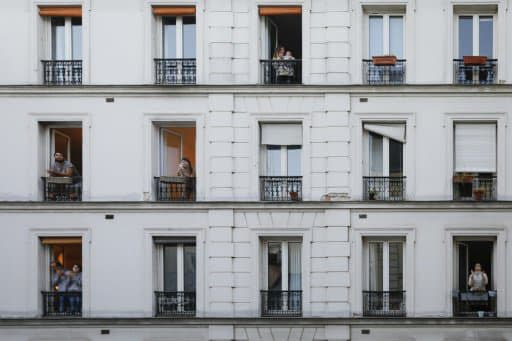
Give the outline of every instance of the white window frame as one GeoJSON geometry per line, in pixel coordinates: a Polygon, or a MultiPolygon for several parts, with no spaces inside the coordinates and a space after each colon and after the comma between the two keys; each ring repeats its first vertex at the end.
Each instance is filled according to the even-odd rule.
{"type": "Polygon", "coordinates": [[[370,285],[369,280],[370,276],[369,253],[369,244],[374,243],[382,243],[383,247],[383,272],[383,276],[382,291],[389,291],[389,243],[402,243],[402,290],[405,291],[405,274],[404,276],[405,268],[405,261],[406,247],[404,239],[399,237],[393,238],[394,237],[382,238],[378,237],[376,238],[366,238],[363,245],[364,259],[365,265],[364,269],[365,281],[365,290],[370,290],[370,285]]]}
{"type": "MultiPolygon", "coordinates": [[[[65,40],[64,42],[65,46],[65,56],[64,60],[74,60],[72,50],[73,52],[72,25],[72,17],[64,17],[65,26],[64,24],[65,40]]],[[[54,59],[52,45],[53,47],[53,38],[52,31],[53,33],[52,20],[53,17],[48,17],[43,19],[46,21],[48,27],[47,31],[48,51],[47,53],[48,59],[55,60],[62,60],[60,59],[54,59]]],[[[82,37],[81,39],[82,45],[84,41],[83,36],[83,17],[82,20],[82,37]]],[[[75,59],[78,60],[83,60],[83,54],[81,59],[75,59]]],[[[84,50],[82,46],[82,53],[84,50]]]]}
{"type": "Polygon", "coordinates": [[[302,265],[303,261],[303,244],[302,240],[298,239],[273,239],[270,238],[266,239],[262,239],[262,267],[263,271],[262,282],[262,290],[268,290],[268,248],[269,242],[281,242],[281,276],[282,280],[281,285],[281,291],[288,291],[289,285],[288,281],[289,273],[288,262],[289,258],[288,245],[290,243],[301,243],[301,291],[304,283],[303,280],[302,265]]]}
{"type": "MultiPolygon", "coordinates": [[[[386,122],[382,123],[378,122],[370,122],[364,121],[362,125],[363,129],[363,145],[364,149],[363,158],[364,169],[363,169],[365,176],[371,176],[370,173],[370,132],[363,128],[365,123],[374,124],[380,124],[384,125],[389,124],[400,124],[407,128],[407,122],[386,122]]],[[[382,174],[379,176],[389,177],[389,142],[390,138],[382,135],[378,135],[382,137],[383,143],[383,160],[382,164],[383,170],[382,174]]],[[[406,177],[406,160],[407,132],[406,135],[406,142],[402,142],[402,176],[406,177]]]]}
{"type": "MultiPolygon", "coordinates": [[[[183,55],[183,18],[188,16],[156,16],[155,19],[156,19],[157,35],[157,54],[160,58],[164,58],[164,22],[163,18],[167,18],[171,17],[176,19],[176,59],[180,59],[184,58],[183,55]]],[[[194,46],[195,54],[195,58],[197,61],[197,54],[198,56],[197,47],[198,32],[197,27],[197,16],[193,15],[196,21],[195,27],[196,31],[196,46],[194,46]]]]}
{"type": "Polygon", "coordinates": [[[375,16],[383,16],[383,50],[383,55],[389,55],[389,40],[390,42],[389,33],[389,25],[390,17],[401,16],[403,21],[402,24],[403,29],[402,46],[403,56],[399,57],[399,59],[406,59],[406,50],[405,46],[406,34],[406,17],[405,13],[398,13],[394,12],[390,13],[368,12],[365,15],[365,25],[366,29],[365,40],[365,44],[366,50],[365,54],[370,60],[373,56],[370,55],[370,17],[375,16]]]}
{"type": "Polygon", "coordinates": [[[494,13],[479,13],[469,12],[467,13],[458,13],[453,17],[455,17],[454,28],[455,35],[454,39],[455,47],[454,49],[456,58],[459,58],[459,18],[462,17],[471,16],[473,19],[473,37],[472,44],[473,56],[480,56],[479,47],[479,20],[480,16],[491,17],[493,18],[493,49],[491,58],[495,58],[497,54],[497,47],[496,45],[497,41],[496,37],[497,33],[497,15],[494,13]]]}
{"type": "MultiPolygon", "coordinates": [[[[157,291],[164,291],[164,248],[167,244],[155,244],[156,260],[157,265],[157,269],[156,273],[157,277],[156,287],[157,291]]],[[[184,245],[183,243],[172,244],[177,246],[177,251],[177,280],[176,287],[178,292],[184,292],[184,245]]],[[[196,248],[196,259],[197,257],[197,243],[193,243],[196,248]]],[[[197,261],[196,263],[196,269],[195,267],[196,276],[197,278],[197,261]]],[[[195,290],[197,293],[197,284],[195,290]]]]}
{"type": "MultiPolygon", "coordinates": [[[[288,176],[288,147],[293,145],[280,145],[280,174],[274,176],[288,176]]],[[[261,171],[264,176],[269,176],[267,166],[268,154],[268,150],[267,145],[261,145],[261,151],[262,169],[261,171]]],[[[300,156],[301,161],[302,161],[302,149],[303,151],[302,145],[300,145],[301,157],[300,156]]],[[[301,163],[301,175],[302,173],[302,163],[301,163]]]]}

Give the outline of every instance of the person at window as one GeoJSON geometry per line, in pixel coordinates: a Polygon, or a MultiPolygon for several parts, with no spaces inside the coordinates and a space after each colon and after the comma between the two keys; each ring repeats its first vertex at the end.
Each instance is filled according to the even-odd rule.
{"type": "Polygon", "coordinates": [[[52,261],[51,266],[52,271],[51,274],[51,282],[52,290],[57,293],[58,301],[58,313],[64,313],[65,309],[66,298],[64,293],[67,291],[69,283],[69,278],[61,264],[54,261],[52,261]]]}
{"type": "Polygon", "coordinates": [[[273,57],[272,68],[274,71],[276,75],[277,83],[279,84],[283,84],[287,82],[288,75],[288,71],[285,66],[287,63],[283,62],[285,57],[286,51],[285,47],[283,46],[279,46],[274,53],[273,57]]]}
{"type": "Polygon", "coordinates": [[[54,152],[54,163],[48,171],[48,175],[56,177],[70,177],[79,176],[78,172],[73,164],[69,161],[64,159],[63,153],[58,152],[54,152]]]}
{"type": "Polygon", "coordinates": [[[60,197],[65,197],[67,200],[67,191],[69,194],[69,199],[74,200],[78,197],[78,195],[81,183],[80,175],[73,164],[69,161],[64,159],[63,153],[59,152],[54,152],[54,162],[51,167],[47,172],[50,176],[55,177],[72,177],[72,184],[67,185],[63,184],[49,183],[48,186],[48,198],[51,200],[55,200],[60,197]]]}
{"type": "Polygon", "coordinates": [[[484,271],[482,271],[481,265],[480,263],[476,263],[474,267],[474,272],[472,269],[468,280],[468,284],[472,292],[486,291],[486,287],[488,283],[488,278],[484,271]]]}
{"type": "Polygon", "coordinates": [[[195,175],[194,170],[190,161],[188,158],[182,158],[180,162],[178,167],[177,176],[181,177],[185,177],[185,189],[182,196],[183,200],[191,200],[195,191],[194,180],[195,175]]]}
{"type": "Polygon", "coordinates": [[[288,50],[283,57],[283,60],[288,61],[290,62],[285,62],[283,66],[285,71],[283,77],[285,81],[285,83],[291,83],[295,75],[294,64],[293,60],[295,60],[295,58],[292,53],[292,52],[288,50]]]}
{"type": "Polygon", "coordinates": [[[67,276],[69,277],[69,281],[67,291],[71,293],[69,296],[69,301],[71,315],[75,315],[81,312],[80,305],[81,307],[81,297],[80,293],[82,292],[82,273],[79,264],[73,264],[72,271],[68,271],[67,276]]]}

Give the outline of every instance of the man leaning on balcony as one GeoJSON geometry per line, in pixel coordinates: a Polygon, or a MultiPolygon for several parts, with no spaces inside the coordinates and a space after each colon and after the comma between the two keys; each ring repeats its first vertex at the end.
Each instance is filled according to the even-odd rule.
{"type": "MultiPolygon", "coordinates": [[[[55,177],[71,177],[73,180],[73,182],[69,189],[71,189],[71,195],[76,195],[77,191],[80,186],[80,175],[73,164],[69,161],[64,159],[63,153],[59,152],[54,152],[54,162],[51,167],[47,172],[50,176],[55,177]]],[[[48,191],[48,197],[51,201],[57,195],[56,191],[48,191]]]]}

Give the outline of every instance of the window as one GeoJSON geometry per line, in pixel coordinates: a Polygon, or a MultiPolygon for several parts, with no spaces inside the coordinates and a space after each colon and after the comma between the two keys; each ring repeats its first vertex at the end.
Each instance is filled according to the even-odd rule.
{"type": "Polygon", "coordinates": [[[494,17],[491,15],[461,15],[457,17],[458,19],[458,52],[459,58],[464,58],[464,56],[485,56],[489,58],[492,58],[494,54],[494,17]]]}
{"type": "Polygon", "coordinates": [[[392,316],[398,316],[405,315],[405,295],[403,279],[403,265],[404,243],[401,239],[380,240],[370,238],[366,240],[366,246],[365,250],[367,262],[366,263],[366,285],[368,289],[363,292],[364,314],[368,316],[374,315],[381,316],[391,315],[392,316]]]}
{"type": "Polygon", "coordinates": [[[291,241],[271,240],[266,240],[262,242],[263,248],[263,262],[264,272],[262,296],[262,315],[267,316],[300,316],[302,311],[302,286],[301,253],[302,244],[300,240],[291,241]]]}
{"type": "Polygon", "coordinates": [[[44,267],[43,272],[44,286],[42,291],[43,303],[43,316],[81,316],[82,312],[82,244],[81,237],[45,237],[40,239],[44,256],[43,260],[44,267]]]}
{"type": "Polygon", "coordinates": [[[262,168],[261,170],[264,175],[260,177],[262,192],[262,200],[301,200],[302,194],[301,158],[302,158],[302,124],[279,124],[261,123],[261,150],[262,168]]]}
{"type": "Polygon", "coordinates": [[[365,173],[363,180],[365,200],[403,200],[405,193],[404,159],[405,133],[405,124],[401,123],[386,124],[384,123],[364,123],[363,137],[365,149],[364,163],[365,173]]]}
{"type": "Polygon", "coordinates": [[[51,56],[53,60],[82,60],[82,18],[60,17],[51,17],[51,56]]]}
{"type": "Polygon", "coordinates": [[[368,19],[369,23],[369,32],[368,57],[391,55],[395,56],[399,59],[404,58],[404,19],[403,15],[394,15],[384,14],[382,15],[369,15],[368,19]]]}
{"type": "Polygon", "coordinates": [[[453,190],[454,200],[496,200],[496,123],[466,123],[460,122],[454,124],[454,165],[453,190]]]}
{"type": "Polygon", "coordinates": [[[196,247],[195,238],[154,237],[154,240],[158,267],[157,272],[157,282],[155,294],[156,300],[156,316],[169,315],[195,315],[196,299],[196,247]]]}

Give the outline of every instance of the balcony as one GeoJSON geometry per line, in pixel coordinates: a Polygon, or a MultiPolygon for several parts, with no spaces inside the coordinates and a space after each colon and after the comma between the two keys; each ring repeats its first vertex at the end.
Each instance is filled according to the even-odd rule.
{"type": "Polygon", "coordinates": [[[399,201],[404,200],[405,196],[406,188],[405,184],[406,180],[405,176],[394,177],[372,176],[363,177],[363,200],[371,200],[394,201],[399,201]]]}
{"type": "Polygon", "coordinates": [[[483,175],[478,176],[459,174],[453,176],[453,200],[464,201],[493,201],[497,200],[496,189],[497,185],[496,176],[492,175],[483,176],[483,175]]]}
{"type": "Polygon", "coordinates": [[[261,68],[261,78],[264,84],[279,84],[283,85],[292,84],[302,84],[302,60],[296,59],[294,60],[260,60],[261,68]]]}
{"type": "Polygon", "coordinates": [[[42,291],[43,305],[43,316],[48,317],[80,317],[82,314],[82,292],[48,292],[42,291]]]}
{"type": "Polygon", "coordinates": [[[452,297],[453,301],[453,315],[457,317],[497,317],[496,306],[497,295],[496,291],[483,291],[479,292],[475,291],[471,292],[462,292],[454,290],[452,297]]]}
{"type": "Polygon", "coordinates": [[[302,201],[302,176],[260,176],[260,197],[262,201],[302,201]]]}
{"type": "Polygon", "coordinates": [[[302,314],[302,291],[261,291],[261,297],[262,317],[300,317],[302,314]]]}
{"type": "Polygon", "coordinates": [[[173,292],[155,291],[156,309],[156,316],[159,317],[171,316],[174,317],[188,317],[195,316],[196,308],[196,292],[185,292],[181,291],[173,292]]]}
{"type": "Polygon", "coordinates": [[[363,315],[373,317],[406,317],[405,291],[363,291],[363,315]]]}
{"type": "Polygon", "coordinates": [[[454,84],[475,85],[482,85],[495,84],[497,81],[497,59],[488,59],[484,57],[476,56],[469,56],[473,58],[465,57],[462,59],[453,59],[454,69],[454,84]]]}
{"type": "Polygon", "coordinates": [[[156,195],[157,201],[196,201],[196,177],[174,176],[162,176],[160,177],[155,177],[156,195]]]}
{"type": "Polygon", "coordinates": [[[44,201],[54,201],[63,202],[82,201],[82,178],[77,176],[78,177],[42,177],[44,197],[44,201]]]}
{"type": "Polygon", "coordinates": [[[404,84],[406,79],[406,60],[393,58],[391,56],[387,57],[375,57],[372,59],[363,59],[363,80],[365,84],[376,85],[397,85],[404,84]]]}
{"type": "Polygon", "coordinates": [[[82,60],[42,60],[43,68],[43,83],[46,85],[59,85],[63,86],[68,85],[82,85],[82,60]]]}
{"type": "Polygon", "coordinates": [[[185,85],[196,84],[196,59],[154,59],[155,63],[155,84],[160,85],[185,85]]]}

